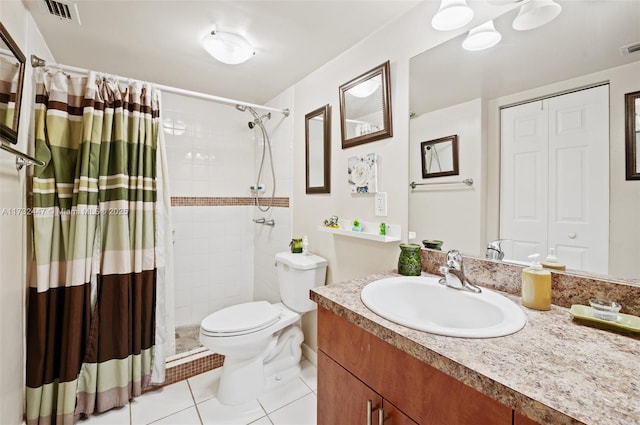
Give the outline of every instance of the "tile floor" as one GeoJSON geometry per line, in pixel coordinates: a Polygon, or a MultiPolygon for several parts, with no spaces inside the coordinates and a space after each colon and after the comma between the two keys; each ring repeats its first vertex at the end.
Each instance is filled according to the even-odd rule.
{"type": "Polygon", "coordinates": [[[79,421],[77,425],[145,425],[149,424],[160,425],[204,425],[209,424],[250,425],[316,425],[316,406],[317,374],[316,367],[306,359],[301,362],[302,371],[299,377],[281,384],[258,398],[240,406],[226,406],[219,403],[215,396],[215,392],[221,369],[216,369],[205,373],[142,395],[134,400],[127,406],[89,417],[88,419],[79,421]]]}

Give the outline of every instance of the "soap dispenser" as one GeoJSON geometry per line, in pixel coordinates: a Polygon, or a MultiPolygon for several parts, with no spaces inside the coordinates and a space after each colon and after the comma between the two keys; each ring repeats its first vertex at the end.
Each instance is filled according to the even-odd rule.
{"type": "Polygon", "coordinates": [[[559,262],[557,257],[555,255],[555,248],[548,248],[548,254],[544,261],[541,262],[541,264],[544,268],[549,269],[562,270],[566,270],[566,265],[559,262]]]}
{"type": "Polygon", "coordinates": [[[529,256],[532,261],[531,266],[526,268],[522,272],[522,305],[529,308],[539,310],[550,310],[551,302],[551,275],[550,271],[544,269],[538,260],[539,254],[536,253],[529,256]]]}

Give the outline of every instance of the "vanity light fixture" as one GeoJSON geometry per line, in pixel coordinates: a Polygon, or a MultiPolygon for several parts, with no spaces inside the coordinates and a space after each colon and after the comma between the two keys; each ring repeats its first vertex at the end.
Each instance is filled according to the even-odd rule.
{"type": "Polygon", "coordinates": [[[244,62],[251,58],[255,53],[253,48],[246,39],[239,35],[233,33],[221,31],[214,29],[202,39],[202,44],[205,50],[213,57],[217,60],[226,64],[239,64],[244,62]]]}
{"type": "Polygon", "coordinates": [[[515,30],[523,31],[537,28],[548,23],[554,19],[561,13],[562,7],[557,3],[552,0],[530,0],[530,1],[522,5],[518,14],[514,20],[512,25],[515,30]]]}
{"type": "Polygon", "coordinates": [[[493,21],[493,19],[470,30],[462,45],[465,50],[476,51],[487,49],[494,46],[499,43],[502,37],[500,33],[495,28],[493,21]]]}
{"type": "Polygon", "coordinates": [[[440,8],[433,18],[431,22],[434,29],[442,31],[454,30],[462,27],[470,22],[474,15],[473,9],[467,5],[466,0],[441,0],[440,8]]]}

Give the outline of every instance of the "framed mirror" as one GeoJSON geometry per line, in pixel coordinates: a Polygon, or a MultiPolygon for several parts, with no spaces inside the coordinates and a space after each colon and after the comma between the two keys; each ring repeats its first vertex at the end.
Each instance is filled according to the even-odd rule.
{"type": "Polygon", "coordinates": [[[327,104],[305,115],[305,144],[306,166],[306,194],[323,193],[330,193],[330,156],[331,150],[330,141],[331,121],[330,123],[331,111],[331,106],[327,104]]]}
{"type": "MultiPolygon", "coordinates": [[[[608,219],[601,220],[608,235],[608,254],[599,256],[608,264],[607,270],[599,271],[587,264],[572,263],[556,248],[556,255],[569,269],[633,279],[640,277],[640,244],[640,228],[633,219],[633,211],[640,210],[637,187],[625,178],[624,94],[639,91],[638,68],[640,61],[638,54],[620,55],[620,47],[630,43],[640,26],[637,1],[589,2],[589,6],[570,0],[556,0],[562,7],[562,15],[540,29],[529,31],[514,31],[512,25],[519,8],[512,8],[494,19],[496,30],[502,34],[501,44],[481,52],[466,51],[460,46],[467,34],[461,34],[410,59],[409,111],[415,115],[410,120],[409,181],[422,179],[421,161],[418,155],[421,142],[450,134],[458,134],[460,174],[475,179],[474,189],[486,193],[486,198],[473,190],[421,190],[409,190],[409,218],[407,231],[416,232],[417,239],[444,239],[443,250],[452,247],[472,256],[484,257],[488,242],[501,238],[502,206],[516,207],[501,196],[501,184],[508,166],[517,167],[515,162],[501,157],[501,108],[608,82],[610,87],[610,101],[605,113],[610,117],[610,130],[603,140],[611,154],[600,160],[607,166],[609,177],[597,187],[592,180],[585,187],[585,194],[599,194],[602,186],[609,188],[607,203],[608,219]],[[597,27],[584,24],[598,21],[597,27]],[[433,208],[446,203],[447,208],[433,208]]],[[[574,214],[580,204],[567,202],[567,197],[532,196],[520,190],[520,199],[530,201],[528,209],[518,211],[523,216],[548,217],[552,214],[574,214]],[[548,202],[551,198],[564,202],[562,208],[548,202]]],[[[561,167],[554,165],[552,169],[570,171],[572,177],[580,168],[580,163],[572,161],[571,166],[561,167]]],[[[567,217],[566,224],[579,223],[583,219],[567,217]]],[[[534,128],[533,124],[519,129],[526,132],[534,128]]],[[[576,123],[581,122],[583,115],[576,114],[576,123]]],[[[548,251],[543,247],[539,253],[545,257],[548,251]]],[[[516,169],[523,175],[528,172],[521,167],[516,169]]],[[[538,164],[550,164],[548,157],[538,164]]],[[[582,232],[574,240],[583,241],[582,232]]],[[[550,231],[551,236],[561,232],[550,231]]]]}
{"type": "Polygon", "coordinates": [[[389,69],[391,68],[388,61],[342,85],[339,89],[342,144],[343,149],[392,136],[392,117],[390,97],[389,69]]]}
{"type": "Polygon", "coordinates": [[[26,58],[8,32],[4,26],[0,22],[0,134],[1,138],[15,144],[17,143],[17,135],[20,111],[20,104],[26,58]]]}
{"type": "Polygon", "coordinates": [[[626,115],[625,120],[626,134],[625,132],[626,144],[626,180],[640,180],[640,91],[625,94],[625,111],[626,115]]]}
{"type": "Polygon", "coordinates": [[[422,177],[426,178],[459,175],[458,162],[458,135],[453,135],[437,139],[421,142],[420,146],[421,150],[422,177]]]}

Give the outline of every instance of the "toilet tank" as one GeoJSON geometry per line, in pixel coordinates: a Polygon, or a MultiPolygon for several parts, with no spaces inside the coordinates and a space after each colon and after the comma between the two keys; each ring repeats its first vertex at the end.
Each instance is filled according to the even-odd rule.
{"type": "Polygon", "coordinates": [[[310,289],[324,285],[326,276],[327,260],[319,256],[312,254],[307,255],[287,252],[282,252],[275,255],[279,286],[282,302],[289,308],[299,313],[303,313],[316,309],[316,304],[308,298],[310,289]]]}

